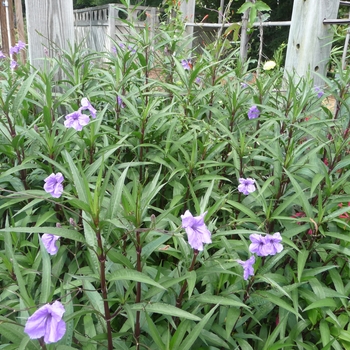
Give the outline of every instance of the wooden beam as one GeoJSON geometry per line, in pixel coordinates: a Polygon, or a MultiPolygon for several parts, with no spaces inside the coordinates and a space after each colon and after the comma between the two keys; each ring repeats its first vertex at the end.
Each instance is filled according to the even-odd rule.
{"type": "Polygon", "coordinates": [[[333,37],[333,33],[329,24],[324,24],[324,19],[328,19],[337,18],[340,0],[294,0],[292,19],[287,48],[287,55],[285,65],[285,72],[291,75],[295,73],[295,80],[310,75],[314,80],[315,85],[319,86],[325,84],[320,76],[325,75],[330,56],[331,44],[333,37]]]}
{"type": "Polygon", "coordinates": [[[2,50],[5,55],[9,55],[9,45],[7,32],[7,28],[6,9],[4,3],[0,0],[0,20],[1,30],[2,46],[2,50]]]}
{"type": "Polygon", "coordinates": [[[28,37],[29,57],[30,62],[34,67],[43,69],[45,66],[45,48],[48,50],[47,53],[50,57],[57,55],[57,49],[69,50],[69,45],[73,46],[74,42],[74,27],[73,4],[72,0],[56,0],[52,1],[42,0],[26,0],[26,13],[28,37]]]}

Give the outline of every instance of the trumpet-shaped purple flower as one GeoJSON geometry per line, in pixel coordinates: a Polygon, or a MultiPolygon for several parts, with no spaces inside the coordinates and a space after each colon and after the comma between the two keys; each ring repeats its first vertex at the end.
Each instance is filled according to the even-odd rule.
{"type": "Polygon", "coordinates": [[[89,116],[86,115],[82,113],[81,112],[80,108],[78,111],[73,112],[69,114],[65,117],[64,125],[68,128],[73,128],[78,131],[81,131],[83,127],[84,126],[88,124],[90,120],[89,116]]]}
{"type": "Polygon", "coordinates": [[[89,100],[85,97],[81,99],[81,106],[80,110],[89,110],[93,119],[97,118],[96,117],[96,110],[91,104],[89,100]]]}
{"type": "Polygon", "coordinates": [[[248,114],[248,118],[251,119],[255,119],[259,117],[260,113],[259,108],[258,110],[257,106],[254,105],[249,109],[248,114]]]}
{"type": "Polygon", "coordinates": [[[45,179],[44,189],[46,192],[51,194],[54,198],[58,198],[62,195],[63,191],[63,187],[62,183],[64,180],[64,176],[60,173],[56,174],[53,173],[45,179]]]}
{"type": "Polygon", "coordinates": [[[188,242],[192,248],[199,251],[203,251],[203,243],[210,243],[212,242],[211,238],[211,234],[207,227],[204,223],[204,217],[206,212],[197,217],[193,217],[189,210],[187,210],[184,215],[181,215],[182,222],[182,226],[185,230],[187,234],[188,238],[188,242]]]}
{"type": "Polygon", "coordinates": [[[60,301],[56,301],[52,304],[47,304],[43,306],[33,313],[33,315],[29,317],[24,328],[24,332],[28,334],[31,339],[36,339],[44,337],[44,342],[48,344],[56,342],[60,340],[64,336],[66,329],[66,325],[62,318],[65,311],[64,307],[60,301]]]}
{"type": "Polygon", "coordinates": [[[0,59],[6,58],[6,57],[0,49],[0,59]]]}
{"type": "Polygon", "coordinates": [[[254,276],[254,270],[253,265],[255,262],[255,257],[253,254],[248,260],[244,261],[240,260],[235,260],[243,267],[244,271],[243,277],[245,281],[246,280],[250,277],[248,276],[254,276]]]}
{"type": "Polygon", "coordinates": [[[281,252],[283,249],[283,245],[281,244],[282,238],[280,233],[278,232],[277,232],[272,235],[268,234],[265,236],[266,246],[264,249],[265,252],[267,252],[267,255],[274,255],[281,252]]]}
{"type": "Polygon", "coordinates": [[[282,238],[279,232],[276,233],[272,235],[266,234],[268,235],[264,236],[257,234],[251,234],[250,237],[251,242],[252,242],[249,247],[249,251],[258,255],[259,256],[263,256],[274,255],[281,252],[283,249],[283,245],[281,244],[282,238]]]}
{"type": "Polygon", "coordinates": [[[245,178],[240,178],[239,180],[240,184],[238,187],[238,191],[244,194],[244,195],[248,195],[256,190],[255,184],[255,180],[250,178],[244,179],[245,178]]]}
{"type": "Polygon", "coordinates": [[[266,244],[265,237],[261,235],[257,234],[251,234],[249,238],[250,238],[251,243],[249,247],[249,251],[252,253],[254,253],[259,256],[265,256],[267,255],[264,249],[266,244]]]}
{"type": "Polygon", "coordinates": [[[193,66],[192,64],[192,60],[190,59],[183,59],[181,62],[181,64],[185,70],[191,70],[193,66]]]}
{"type": "Polygon", "coordinates": [[[44,246],[47,251],[50,255],[54,255],[58,252],[58,248],[56,245],[56,241],[61,237],[56,235],[50,234],[43,234],[41,238],[44,246]]]}

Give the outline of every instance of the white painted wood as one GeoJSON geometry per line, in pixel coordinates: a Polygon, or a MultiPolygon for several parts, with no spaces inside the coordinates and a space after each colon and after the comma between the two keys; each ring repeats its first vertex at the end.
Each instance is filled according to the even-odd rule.
{"type": "MultiPolygon", "coordinates": [[[[180,10],[182,14],[184,23],[190,22],[194,22],[195,18],[195,0],[181,0],[180,6],[180,10]]],[[[189,39],[187,47],[190,48],[188,49],[192,48],[193,30],[193,26],[186,26],[185,24],[185,32],[189,39]]]]}
{"type": "Polygon", "coordinates": [[[55,46],[62,49],[69,50],[69,45],[74,46],[74,28],[73,5],[73,0],[25,0],[26,10],[26,15],[28,36],[29,58],[31,64],[36,68],[44,69],[45,47],[48,49],[48,53],[51,57],[57,53],[53,48],[55,46]]]}
{"type": "Polygon", "coordinates": [[[296,80],[309,75],[313,78],[316,86],[320,86],[324,84],[322,78],[315,74],[325,75],[328,62],[330,57],[331,43],[333,36],[332,31],[329,24],[323,24],[323,19],[337,19],[340,0],[294,0],[291,28],[290,30],[287,49],[287,55],[285,65],[285,72],[289,74],[296,73],[296,80]]]}

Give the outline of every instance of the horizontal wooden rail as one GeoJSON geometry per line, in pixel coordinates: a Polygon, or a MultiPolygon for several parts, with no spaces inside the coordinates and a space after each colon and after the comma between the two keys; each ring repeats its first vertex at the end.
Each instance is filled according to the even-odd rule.
{"type": "MultiPolygon", "coordinates": [[[[237,22],[233,23],[225,23],[224,25],[219,23],[185,23],[185,26],[201,27],[212,28],[219,28],[223,26],[225,27],[229,27],[234,24],[242,25],[241,24],[241,22],[237,22]]],[[[273,22],[254,22],[253,25],[254,27],[258,27],[261,25],[265,27],[272,26],[289,26],[291,25],[291,21],[275,21],[273,22]]]]}

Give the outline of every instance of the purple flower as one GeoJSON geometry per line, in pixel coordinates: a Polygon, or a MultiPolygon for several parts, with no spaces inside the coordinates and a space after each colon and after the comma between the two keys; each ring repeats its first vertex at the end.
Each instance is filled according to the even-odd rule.
{"type": "Polygon", "coordinates": [[[18,64],[15,60],[11,60],[10,67],[12,70],[16,68],[18,65],[18,64]]]}
{"type": "Polygon", "coordinates": [[[182,228],[184,228],[187,234],[188,238],[188,242],[193,249],[201,251],[203,250],[203,243],[211,243],[211,234],[207,227],[204,223],[204,217],[206,212],[199,216],[193,217],[189,210],[187,210],[184,215],[181,215],[182,223],[182,228]]]}
{"type": "Polygon", "coordinates": [[[64,307],[61,302],[56,301],[52,304],[46,304],[33,313],[33,315],[29,317],[24,328],[24,332],[28,334],[31,339],[36,339],[44,337],[44,342],[47,344],[53,343],[58,341],[64,336],[66,329],[66,325],[62,318],[65,311],[64,307]]]}
{"type": "Polygon", "coordinates": [[[251,242],[252,242],[249,247],[249,251],[252,253],[254,253],[259,256],[265,256],[267,255],[264,249],[266,244],[265,237],[261,235],[257,234],[251,234],[250,237],[249,236],[251,242]]]}
{"type": "Polygon", "coordinates": [[[134,49],[135,48],[130,45],[128,45],[129,52],[130,50],[132,54],[133,53],[136,53],[136,50],[134,49]]]}
{"type": "Polygon", "coordinates": [[[68,128],[73,128],[78,131],[81,131],[83,127],[84,126],[88,124],[90,120],[89,116],[86,115],[81,113],[81,112],[80,108],[79,110],[71,113],[66,116],[65,117],[64,125],[68,128]]]}
{"type": "Polygon", "coordinates": [[[182,65],[185,70],[191,70],[193,66],[192,64],[192,60],[190,59],[183,59],[181,62],[182,65]]]}
{"type": "Polygon", "coordinates": [[[125,44],[121,42],[117,44],[119,45],[118,46],[123,50],[126,48],[125,44]]]}
{"type": "Polygon", "coordinates": [[[248,276],[254,276],[254,270],[253,265],[255,262],[255,257],[253,254],[248,260],[244,261],[240,260],[235,260],[243,267],[244,271],[243,277],[245,281],[246,280],[250,277],[248,276]]]}
{"type": "Polygon", "coordinates": [[[244,179],[245,178],[240,178],[239,180],[240,184],[238,187],[238,191],[244,194],[244,195],[248,195],[256,190],[255,184],[255,180],[250,178],[244,179]]]}
{"type": "Polygon", "coordinates": [[[264,250],[267,254],[268,255],[274,255],[281,252],[283,249],[283,245],[281,244],[282,238],[279,232],[277,232],[272,235],[268,234],[265,237],[265,246],[264,250]]]}
{"type": "Polygon", "coordinates": [[[124,104],[122,99],[121,96],[117,96],[117,104],[118,104],[120,108],[125,108],[125,104],[124,104]]]}
{"type": "Polygon", "coordinates": [[[241,88],[244,89],[248,87],[248,84],[244,82],[241,83],[241,88]]]}
{"type": "Polygon", "coordinates": [[[56,245],[56,241],[61,237],[56,235],[50,234],[43,234],[41,238],[44,245],[47,251],[50,255],[54,255],[58,252],[58,248],[56,245]]]}
{"type": "Polygon", "coordinates": [[[61,172],[56,174],[52,173],[51,175],[47,177],[44,181],[45,181],[44,189],[46,192],[51,194],[54,198],[58,198],[62,195],[63,191],[63,187],[62,183],[64,180],[63,174],[62,176],[61,172]]]}
{"type": "Polygon", "coordinates": [[[281,244],[282,238],[279,232],[276,233],[272,235],[266,234],[268,235],[264,236],[257,234],[251,234],[250,237],[251,242],[252,242],[249,247],[249,251],[258,255],[258,256],[262,256],[275,255],[276,253],[280,253],[283,249],[283,245],[281,244]]]}
{"type": "Polygon", "coordinates": [[[259,117],[260,113],[259,108],[258,110],[257,106],[254,105],[249,109],[248,114],[248,118],[251,119],[255,119],[259,117]]]}
{"type": "Polygon", "coordinates": [[[319,87],[315,86],[317,87],[314,88],[316,93],[317,93],[317,97],[320,98],[324,95],[324,91],[319,87]]]}
{"type": "Polygon", "coordinates": [[[10,52],[11,56],[13,54],[18,54],[20,50],[25,49],[26,45],[24,42],[20,41],[18,41],[18,43],[14,46],[10,48],[10,52]]]}
{"type": "Polygon", "coordinates": [[[0,49],[0,59],[6,58],[6,57],[0,49]]]}
{"type": "Polygon", "coordinates": [[[81,99],[81,106],[80,110],[89,110],[93,119],[97,118],[96,117],[96,110],[91,104],[89,100],[85,97],[81,99]]]}
{"type": "Polygon", "coordinates": [[[201,83],[201,79],[198,77],[195,78],[195,83],[200,84],[201,83]]]}

